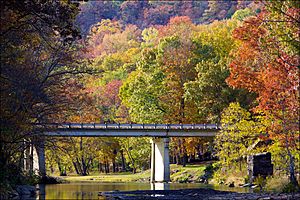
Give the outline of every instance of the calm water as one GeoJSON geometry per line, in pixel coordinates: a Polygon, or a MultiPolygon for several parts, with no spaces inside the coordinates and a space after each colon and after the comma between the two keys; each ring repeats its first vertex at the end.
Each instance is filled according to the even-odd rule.
{"type": "Polygon", "coordinates": [[[176,189],[199,188],[212,188],[220,190],[232,191],[241,192],[247,192],[247,189],[243,188],[216,187],[209,185],[192,183],[188,184],[173,183],[166,185],[156,184],[155,187],[149,183],[69,183],[65,184],[38,185],[39,189],[40,187],[39,194],[36,199],[81,199],[105,199],[97,194],[100,192],[105,191],[112,191],[117,190],[121,191],[138,190],[149,190],[154,188],[158,189],[176,189]]]}

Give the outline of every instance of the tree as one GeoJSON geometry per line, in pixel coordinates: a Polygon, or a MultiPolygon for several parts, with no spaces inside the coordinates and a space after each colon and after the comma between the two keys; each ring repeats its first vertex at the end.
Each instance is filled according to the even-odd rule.
{"type": "MultiPolygon", "coordinates": [[[[163,106],[160,101],[159,97],[163,94],[164,88],[162,82],[164,77],[163,73],[154,67],[156,63],[149,63],[141,61],[140,66],[137,71],[131,73],[127,80],[124,83],[120,90],[120,95],[123,104],[127,106],[129,109],[130,116],[132,121],[138,123],[162,123],[163,121],[164,110],[163,106]]],[[[151,55],[152,52],[148,53],[151,55]]],[[[147,62],[151,62],[151,60],[147,62]]]]}
{"type": "Polygon", "coordinates": [[[95,92],[97,96],[97,101],[96,106],[99,107],[102,112],[101,121],[108,122],[117,122],[118,120],[117,112],[119,108],[121,105],[121,101],[118,95],[119,93],[119,89],[122,85],[122,81],[118,80],[112,80],[112,81],[102,87],[101,87],[95,91],[95,92]]]}
{"type": "Polygon", "coordinates": [[[246,18],[250,16],[253,16],[255,14],[250,8],[246,8],[244,9],[238,10],[233,14],[231,18],[234,19],[238,19],[236,20],[242,21],[246,18]]]}
{"type": "Polygon", "coordinates": [[[238,2],[236,1],[220,1],[222,2],[214,1],[209,1],[208,7],[209,8],[205,10],[202,16],[201,22],[213,22],[214,20],[218,20],[226,18],[230,18],[233,13],[235,12],[238,2]]]}
{"type": "Polygon", "coordinates": [[[121,151],[123,151],[126,155],[127,161],[128,159],[130,163],[129,165],[132,169],[132,173],[136,173],[138,169],[144,170],[149,168],[150,158],[150,151],[151,153],[150,147],[150,143],[149,138],[132,138],[128,137],[130,138],[119,138],[119,140],[121,147],[121,151]]]}
{"type": "Polygon", "coordinates": [[[260,116],[255,117],[251,116],[251,113],[244,109],[237,103],[231,103],[223,112],[221,122],[222,126],[222,130],[217,134],[215,141],[215,147],[217,151],[217,155],[220,161],[222,168],[231,167],[233,163],[242,162],[249,155],[255,151],[252,147],[259,138],[261,136],[265,135],[266,131],[266,127],[262,117],[260,116]]]}
{"type": "Polygon", "coordinates": [[[184,84],[189,81],[194,80],[195,76],[195,65],[196,65],[193,53],[194,46],[191,40],[192,31],[195,27],[189,18],[184,16],[185,17],[177,17],[171,18],[169,24],[159,30],[159,34],[162,38],[158,46],[157,62],[158,62],[160,69],[165,74],[165,78],[166,94],[161,97],[162,100],[166,106],[168,115],[165,120],[169,123],[188,123],[185,119],[185,112],[191,108],[186,106],[189,105],[194,106],[191,104],[186,104],[184,97],[184,84]]]}
{"type": "Polygon", "coordinates": [[[137,24],[141,26],[142,26],[143,14],[143,9],[148,6],[148,1],[126,1],[122,3],[120,7],[121,19],[125,24],[137,24]]]}
{"type": "Polygon", "coordinates": [[[144,18],[148,26],[160,24],[161,25],[166,25],[168,22],[170,18],[170,17],[174,15],[174,11],[172,6],[170,5],[163,5],[152,8],[152,7],[144,10],[144,18]]]}
{"type": "Polygon", "coordinates": [[[196,66],[197,76],[196,80],[187,82],[185,85],[185,98],[196,103],[198,119],[206,123],[219,123],[221,116],[221,112],[232,102],[239,101],[244,106],[249,106],[252,102],[254,98],[253,95],[243,90],[234,89],[228,86],[225,81],[229,74],[229,69],[228,65],[231,59],[230,52],[237,47],[237,43],[231,35],[232,30],[237,26],[237,21],[233,20],[229,20],[227,21],[217,22],[207,25],[202,25],[198,26],[198,29],[193,40],[195,47],[193,51],[194,52],[197,64],[196,66]]]}
{"type": "Polygon", "coordinates": [[[119,1],[89,1],[82,4],[80,6],[80,10],[81,10],[77,16],[76,17],[76,23],[79,27],[80,25],[82,35],[86,36],[89,32],[91,27],[95,24],[99,22],[103,19],[107,19],[112,20],[117,18],[119,12],[120,6],[118,2],[119,1]]]}
{"type": "Polygon", "coordinates": [[[95,24],[92,26],[88,36],[87,37],[88,46],[87,51],[85,55],[85,57],[90,58],[94,58],[101,55],[103,52],[103,45],[102,45],[104,37],[107,35],[121,32],[121,24],[117,21],[112,21],[108,19],[104,20],[102,20],[96,24],[95,24]]]}
{"type": "Polygon", "coordinates": [[[50,121],[55,113],[62,111],[67,103],[65,95],[61,93],[61,89],[70,77],[85,71],[84,66],[81,62],[74,63],[74,56],[80,57],[75,51],[77,48],[74,42],[80,38],[79,32],[73,25],[73,21],[78,9],[77,4],[69,4],[62,1],[18,1],[7,1],[2,3],[1,8],[1,27],[0,31],[1,49],[1,93],[0,97],[1,101],[1,128],[0,149],[1,187],[8,182],[12,182],[11,176],[20,175],[20,171],[16,172],[11,172],[12,166],[21,167],[24,147],[25,149],[24,140],[28,144],[33,142],[33,135],[40,133],[35,131],[33,124],[38,122],[43,123],[50,121]]]}
{"type": "Polygon", "coordinates": [[[269,118],[273,120],[273,125],[269,127],[270,138],[280,142],[285,149],[288,160],[290,182],[294,185],[299,186],[295,177],[295,155],[293,149],[298,149],[299,135],[299,77],[299,42],[295,33],[299,32],[299,9],[295,3],[291,1],[281,2],[266,2],[266,9],[269,10],[261,13],[256,17],[250,18],[244,22],[242,26],[236,29],[233,34],[242,44],[235,53],[235,58],[230,65],[231,74],[227,81],[231,85],[235,87],[245,88],[258,94],[257,100],[259,104],[255,110],[264,112],[269,118]]]}

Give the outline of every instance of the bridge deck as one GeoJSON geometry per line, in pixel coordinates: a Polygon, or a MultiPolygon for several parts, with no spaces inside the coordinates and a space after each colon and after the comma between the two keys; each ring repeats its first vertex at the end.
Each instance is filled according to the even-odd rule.
{"type": "Polygon", "coordinates": [[[65,124],[51,124],[47,126],[52,130],[44,132],[45,136],[58,136],[65,137],[69,136],[74,137],[212,137],[216,135],[220,128],[220,126],[216,124],[107,124],[85,123],[81,124],[75,123],[69,123],[65,124]]]}

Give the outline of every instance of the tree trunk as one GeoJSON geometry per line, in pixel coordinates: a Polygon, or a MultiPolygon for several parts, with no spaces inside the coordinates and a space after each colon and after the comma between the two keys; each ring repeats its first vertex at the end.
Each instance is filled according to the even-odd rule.
{"type": "Polygon", "coordinates": [[[289,179],[290,183],[296,187],[298,189],[299,189],[299,185],[295,175],[295,162],[292,154],[290,150],[290,146],[289,142],[288,133],[289,130],[286,127],[285,110],[284,104],[281,105],[283,105],[282,109],[283,117],[283,128],[285,136],[285,144],[287,152],[289,159],[289,179]]]}
{"type": "MultiPolygon", "coordinates": [[[[83,153],[81,153],[81,168],[82,166],[81,170],[81,174],[82,176],[86,176],[87,174],[87,168],[83,153]]],[[[83,152],[83,139],[84,138],[80,137],[80,151],[83,152]]]]}
{"type": "Polygon", "coordinates": [[[181,165],[182,164],[181,160],[182,162],[181,157],[179,152],[177,153],[176,154],[176,163],[177,165],[181,165]]]}
{"type": "Polygon", "coordinates": [[[176,158],[176,154],[174,152],[172,156],[173,160],[173,164],[176,164],[177,162],[176,158]]]}
{"type": "Polygon", "coordinates": [[[105,169],[105,172],[106,174],[110,172],[109,168],[109,164],[108,161],[105,161],[105,167],[104,165],[105,169]]]}
{"type": "Polygon", "coordinates": [[[175,164],[180,165],[182,164],[181,153],[182,155],[182,149],[181,148],[182,142],[180,138],[178,138],[177,144],[178,142],[177,147],[176,157],[177,163],[175,164]]]}
{"type": "Polygon", "coordinates": [[[123,172],[126,171],[126,164],[123,150],[120,150],[121,156],[122,166],[122,170],[123,172]]]}
{"type": "Polygon", "coordinates": [[[55,173],[54,172],[54,168],[52,164],[51,163],[50,168],[51,174],[55,173]]]}
{"type": "Polygon", "coordinates": [[[66,168],[65,167],[61,165],[60,161],[58,160],[57,162],[60,173],[60,176],[66,176],[67,175],[66,170],[66,168]]]}
{"type": "Polygon", "coordinates": [[[184,152],[182,159],[182,163],[183,167],[185,167],[187,163],[187,154],[184,152]]]}
{"type": "Polygon", "coordinates": [[[115,167],[116,172],[119,172],[119,163],[116,162],[116,169],[115,167]]]}
{"type": "Polygon", "coordinates": [[[187,156],[185,144],[185,139],[182,139],[182,142],[181,149],[183,153],[182,158],[182,163],[183,167],[185,167],[187,162],[187,156]]]}
{"type": "Polygon", "coordinates": [[[81,175],[83,174],[82,169],[81,163],[78,158],[76,158],[76,162],[75,163],[79,172],[80,176],[81,175]]]}
{"type": "Polygon", "coordinates": [[[135,174],[136,172],[136,168],[134,159],[133,159],[129,150],[126,150],[127,154],[130,159],[132,166],[133,170],[132,173],[135,174]]]}
{"type": "Polygon", "coordinates": [[[288,150],[289,164],[289,179],[290,183],[292,183],[295,187],[299,189],[299,185],[295,175],[295,164],[293,156],[290,151],[288,147],[287,149],[288,150]]]}
{"type": "Polygon", "coordinates": [[[77,167],[76,162],[72,161],[74,162],[72,162],[74,167],[77,174],[80,175],[79,171],[77,167]]]}
{"type": "Polygon", "coordinates": [[[87,169],[85,161],[83,157],[81,158],[82,166],[82,175],[85,176],[87,175],[87,169]]]}
{"type": "Polygon", "coordinates": [[[115,159],[113,159],[112,162],[112,168],[113,166],[112,170],[114,174],[116,171],[116,166],[115,159]]]}
{"type": "Polygon", "coordinates": [[[99,162],[98,167],[99,165],[98,169],[99,167],[99,172],[102,173],[103,173],[103,166],[101,162],[99,162]]]}
{"type": "Polygon", "coordinates": [[[107,173],[110,173],[110,169],[109,166],[110,166],[108,161],[106,161],[107,169],[107,173]]]}
{"type": "Polygon", "coordinates": [[[104,171],[106,174],[108,170],[107,169],[107,165],[105,161],[104,164],[104,171]]]}

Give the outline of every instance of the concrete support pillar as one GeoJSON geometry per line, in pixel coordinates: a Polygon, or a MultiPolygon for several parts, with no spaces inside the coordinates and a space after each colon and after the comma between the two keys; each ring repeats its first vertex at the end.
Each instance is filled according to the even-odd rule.
{"type": "Polygon", "coordinates": [[[24,170],[30,174],[36,174],[41,176],[44,177],[46,176],[45,154],[45,148],[44,141],[45,140],[41,139],[40,140],[32,142],[31,141],[29,145],[27,142],[24,152],[24,170]]]}
{"type": "Polygon", "coordinates": [[[164,182],[160,183],[160,182],[155,183],[154,181],[152,184],[151,182],[151,190],[170,190],[170,183],[164,182]]]}
{"type": "Polygon", "coordinates": [[[31,159],[31,163],[30,172],[34,174],[38,174],[39,170],[39,159],[37,151],[37,148],[35,144],[31,144],[31,157],[30,155],[31,159]]]}
{"type": "Polygon", "coordinates": [[[151,182],[169,182],[170,180],[170,171],[169,152],[169,138],[162,138],[158,137],[160,138],[152,138],[152,144],[151,163],[151,182]]]}
{"type": "Polygon", "coordinates": [[[25,170],[28,174],[30,172],[30,168],[31,164],[29,163],[31,162],[30,155],[31,157],[30,152],[30,147],[27,143],[26,141],[25,145],[24,156],[24,172],[25,170]]]}
{"type": "Polygon", "coordinates": [[[44,177],[46,176],[46,172],[45,155],[45,141],[43,140],[39,140],[39,142],[36,146],[37,155],[38,159],[38,172],[40,176],[44,177]]]}
{"type": "Polygon", "coordinates": [[[151,171],[150,182],[153,183],[155,182],[155,143],[154,139],[155,138],[151,139],[151,171]]]}

